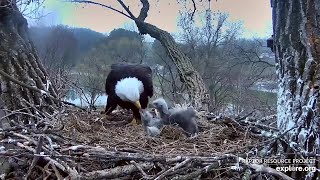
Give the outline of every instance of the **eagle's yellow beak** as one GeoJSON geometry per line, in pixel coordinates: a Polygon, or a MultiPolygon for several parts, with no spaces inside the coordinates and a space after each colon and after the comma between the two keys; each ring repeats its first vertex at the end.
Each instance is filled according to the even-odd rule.
{"type": "Polygon", "coordinates": [[[141,105],[139,101],[135,101],[137,102],[134,102],[134,105],[140,110],[141,109],[141,105]]]}

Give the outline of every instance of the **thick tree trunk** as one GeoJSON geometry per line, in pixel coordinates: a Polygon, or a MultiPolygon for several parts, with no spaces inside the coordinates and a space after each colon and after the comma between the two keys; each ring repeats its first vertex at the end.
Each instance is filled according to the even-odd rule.
{"type": "MultiPolygon", "coordinates": [[[[319,101],[320,69],[320,0],[272,0],[273,12],[274,40],[274,47],[277,65],[277,72],[279,80],[278,105],[278,128],[283,131],[290,130],[287,139],[291,148],[300,149],[300,153],[306,156],[312,154],[320,154],[320,105],[319,101]]],[[[309,172],[300,172],[295,175],[295,177],[304,176],[309,172]]],[[[319,176],[319,172],[311,174],[313,177],[319,176]]],[[[320,168],[318,163],[318,169],[320,168]]]]}
{"type": "Polygon", "coordinates": [[[140,21],[136,21],[140,33],[144,34],[148,34],[152,37],[160,41],[167,53],[169,57],[175,65],[179,74],[181,82],[185,84],[187,88],[189,95],[190,100],[192,103],[192,105],[198,109],[202,109],[207,110],[208,108],[207,103],[208,105],[209,95],[206,86],[201,76],[194,68],[191,63],[190,59],[181,50],[176,43],[172,36],[167,32],[158,28],[155,26],[145,22],[140,21]]]}
{"type": "MultiPolygon", "coordinates": [[[[31,125],[30,128],[34,128],[38,119],[34,118],[36,116],[41,117],[38,110],[49,112],[53,112],[53,107],[56,103],[49,97],[56,97],[55,89],[51,86],[45,86],[50,83],[48,82],[46,73],[39,60],[33,47],[28,34],[27,22],[19,11],[14,3],[15,1],[0,0],[0,128],[6,129],[10,128],[11,123],[10,119],[20,124],[27,124],[31,125]],[[50,95],[45,96],[41,95],[40,91],[48,92],[50,95]],[[24,87],[17,84],[21,82],[28,85],[24,87]],[[15,113],[9,112],[7,110],[15,111],[15,113]],[[10,78],[14,78],[15,82],[13,82],[10,78]],[[11,114],[13,114],[7,118],[3,118],[11,114]],[[31,87],[32,88],[24,88],[28,86],[31,87]],[[35,88],[39,91],[34,91],[35,88]]],[[[6,157],[0,157],[0,174],[7,174],[11,168],[10,158],[6,157]]],[[[14,145],[5,145],[5,149],[13,149],[14,145]]]]}
{"type": "Polygon", "coordinates": [[[141,34],[147,34],[161,42],[167,53],[169,57],[175,65],[178,71],[181,81],[186,85],[190,100],[193,106],[198,109],[208,110],[208,106],[210,99],[208,91],[206,86],[200,74],[196,71],[192,65],[190,60],[181,50],[176,43],[172,36],[166,31],[162,30],[155,26],[144,21],[148,15],[149,7],[149,0],[139,0],[143,5],[141,9],[138,17],[135,17],[130,10],[125,4],[122,0],[117,0],[127,13],[122,12],[111,7],[94,1],[84,1],[76,0],[72,2],[81,3],[88,3],[102,6],[122,14],[135,21],[136,24],[141,34]]]}
{"type": "MultiPolygon", "coordinates": [[[[28,85],[50,93],[50,95],[54,97],[56,96],[55,89],[52,87],[47,79],[47,75],[39,60],[34,48],[29,37],[28,30],[27,21],[18,10],[13,1],[0,0],[0,70],[2,73],[0,73],[0,97],[4,102],[5,107],[10,110],[22,110],[26,113],[35,114],[35,108],[40,109],[43,111],[52,112],[53,108],[51,106],[55,104],[53,100],[39,93],[19,85],[13,82],[4,76],[3,72],[9,75],[13,78],[28,85]]],[[[27,120],[35,120],[29,116],[23,116],[23,121],[21,120],[22,116],[15,116],[15,120],[18,122],[31,123],[27,120]]]]}
{"type": "Polygon", "coordinates": [[[167,53],[169,57],[175,65],[179,74],[181,82],[185,84],[187,88],[189,95],[190,100],[195,108],[199,109],[208,110],[208,106],[210,99],[208,91],[204,81],[200,74],[196,71],[194,67],[192,66],[191,61],[182,51],[177,44],[171,35],[167,32],[158,28],[155,26],[145,22],[145,20],[148,15],[149,8],[149,4],[148,0],[140,0],[143,6],[138,17],[136,19],[127,7],[123,5],[123,6],[133,19],[135,19],[135,22],[141,34],[147,34],[161,42],[167,53]]]}
{"type": "MultiPolygon", "coordinates": [[[[0,128],[5,129],[10,128],[11,123],[10,119],[15,121],[17,123],[24,124],[35,125],[37,120],[33,117],[40,115],[34,111],[40,110],[50,112],[52,112],[54,103],[48,96],[44,97],[38,92],[23,87],[8,79],[13,77],[17,82],[21,82],[38,89],[43,90],[47,90],[53,96],[57,95],[52,87],[47,88],[45,85],[47,82],[47,75],[41,64],[31,43],[27,31],[28,29],[27,22],[15,6],[14,1],[0,0],[0,128]],[[15,113],[9,112],[7,110],[15,111],[15,113]],[[3,118],[11,114],[11,117],[3,118]],[[26,113],[23,116],[20,112],[26,113]]],[[[7,174],[10,172],[11,168],[10,158],[6,157],[0,157],[0,174],[7,174]]],[[[8,144],[10,145],[4,145],[6,149],[15,149],[14,145],[8,144]]],[[[36,126],[32,126],[29,128],[33,128],[36,126]]]]}

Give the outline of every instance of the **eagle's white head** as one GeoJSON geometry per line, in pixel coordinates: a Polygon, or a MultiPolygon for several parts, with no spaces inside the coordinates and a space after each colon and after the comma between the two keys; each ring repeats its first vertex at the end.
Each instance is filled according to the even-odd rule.
{"type": "Polygon", "coordinates": [[[141,109],[141,106],[139,101],[140,97],[140,94],[144,91],[144,87],[142,82],[136,78],[134,77],[127,77],[129,78],[125,78],[118,81],[115,87],[115,92],[116,94],[121,100],[133,103],[140,109],[141,109]]]}

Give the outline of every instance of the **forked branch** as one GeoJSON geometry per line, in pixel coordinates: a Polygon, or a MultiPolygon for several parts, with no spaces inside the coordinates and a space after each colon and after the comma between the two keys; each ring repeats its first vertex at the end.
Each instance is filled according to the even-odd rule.
{"type": "Polygon", "coordinates": [[[140,11],[140,13],[137,19],[140,21],[144,21],[148,15],[149,8],[150,6],[148,0],[140,0],[140,2],[141,2],[143,6],[140,11]]]}
{"type": "Polygon", "coordinates": [[[122,0],[118,0],[119,4],[124,8],[126,12],[130,15],[131,19],[135,20],[136,18],[130,10],[128,5],[127,7],[123,2],[122,0]]]}
{"type": "Polygon", "coordinates": [[[121,14],[125,16],[130,19],[135,20],[135,18],[129,10],[130,14],[129,12],[130,15],[127,14],[122,11],[118,10],[119,9],[114,8],[111,6],[96,2],[92,1],[84,0],[72,0],[69,2],[79,3],[92,4],[101,6],[109,9],[116,12],[121,14]]]}

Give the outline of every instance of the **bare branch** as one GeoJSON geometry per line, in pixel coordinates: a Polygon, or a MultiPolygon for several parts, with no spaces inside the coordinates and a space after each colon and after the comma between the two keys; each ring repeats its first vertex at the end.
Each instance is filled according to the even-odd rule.
{"type": "Polygon", "coordinates": [[[193,160],[192,158],[188,158],[186,159],[182,162],[177,164],[173,167],[169,169],[162,174],[155,178],[155,180],[159,180],[165,178],[165,176],[166,176],[170,173],[175,171],[180,168],[184,166],[193,160]]]}
{"type": "MultiPolygon", "coordinates": [[[[130,174],[133,172],[138,171],[138,169],[135,165],[131,164],[128,165],[120,166],[115,167],[115,168],[100,170],[90,172],[81,174],[83,180],[84,179],[95,179],[110,178],[114,178],[124,174],[130,174]]],[[[139,167],[141,167],[141,169],[149,169],[153,167],[153,163],[145,162],[147,163],[143,163],[139,164],[139,167]]]]}
{"type": "Polygon", "coordinates": [[[71,105],[75,107],[79,108],[83,110],[86,110],[83,108],[79,107],[76,105],[72,103],[64,101],[62,101],[58,99],[50,94],[49,93],[49,92],[39,89],[36,87],[28,85],[12,77],[6,73],[4,71],[0,70],[0,75],[1,75],[11,81],[14,82],[14,83],[19,85],[28,89],[39,93],[46,96],[47,97],[51,99],[56,102],[61,102],[65,104],[71,105]]]}
{"type": "Polygon", "coordinates": [[[147,174],[146,173],[139,164],[132,160],[132,161],[129,162],[134,165],[143,175],[145,179],[150,179],[149,175],[147,174]]]}
{"type": "Polygon", "coordinates": [[[131,19],[133,19],[133,20],[137,18],[132,14],[132,13],[129,8],[129,6],[126,6],[123,2],[122,0],[117,0],[121,6],[125,9],[128,14],[130,15],[131,19]]]}
{"type": "Polygon", "coordinates": [[[193,11],[191,15],[191,20],[193,20],[194,15],[196,11],[197,10],[195,1],[193,0],[192,1],[193,7],[193,11]]]}
{"type": "Polygon", "coordinates": [[[126,14],[123,12],[110,6],[103,4],[92,1],[82,0],[71,0],[70,2],[78,3],[82,3],[91,4],[97,5],[107,8],[111,10],[119,13],[129,18],[130,19],[135,20],[134,15],[132,18],[131,16],[126,14]]]}
{"type": "MultiPolygon", "coordinates": [[[[27,174],[25,178],[25,179],[29,179],[28,178],[31,174],[32,173],[32,169],[34,168],[40,157],[38,156],[34,156],[34,157],[30,166],[27,174]]],[[[43,144],[44,138],[43,136],[40,136],[36,150],[35,154],[40,154],[43,144]]]]}
{"type": "Polygon", "coordinates": [[[148,13],[150,5],[149,4],[148,0],[140,0],[140,1],[143,5],[142,9],[141,7],[140,13],[137,19],[140,21],[144,21],[148,15],[147,13],[148,13]]]}

